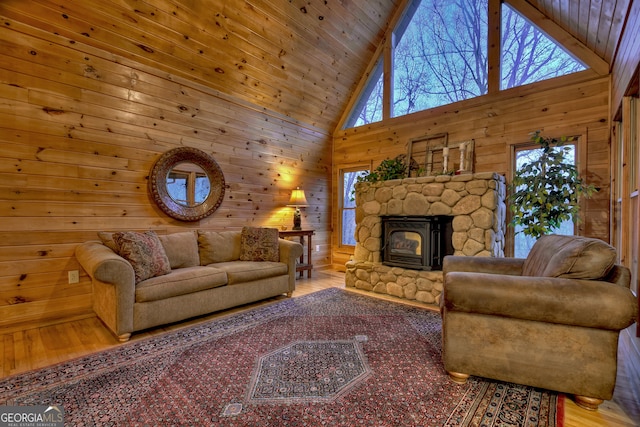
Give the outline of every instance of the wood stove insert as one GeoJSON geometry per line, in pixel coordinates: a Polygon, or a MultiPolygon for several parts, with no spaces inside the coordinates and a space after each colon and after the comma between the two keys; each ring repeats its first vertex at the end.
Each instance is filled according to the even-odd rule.
{"type": "Polygon", "coordinates": [[[441,270],[444,256],[453,254],[452,236],[453,232],[452,226],[453,216],[381,216],[382,226],[382,240],[381,244],[382,256],[382,261],[384,265],[420,270],[441,270]]]}

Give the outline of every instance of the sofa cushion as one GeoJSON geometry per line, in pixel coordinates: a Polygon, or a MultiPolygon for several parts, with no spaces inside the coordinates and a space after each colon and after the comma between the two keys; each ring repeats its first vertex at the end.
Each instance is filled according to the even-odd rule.
{"type": "Polygon", "coordinates": [[[270,261],[275,262],[279,261],[279,231],[275,228],[250,227],[246,226],[242,228],[241,237],[241,247],[240,260],[245,261],[270,261]]]}
{"type": "Polygon", "coordinates": [[[198,230],[198,241],[200,261],[200,265],[208,265],[214,263],[238,260],[240,256],[241,239],[239,231],[225,231],[219,232],[198,230]]]}
{"type": "Polygon", "coordinates": [[[164,248],[170,263],[171,269],[191,267],[200,265],[197,236],[195,231],[188,231],[158,236],[164,248]]]}
{"type": "Polygon", "coordinates": [[[265,261],[232,261],[234,262],[216,263],[214,267],[226,272],[229,285],[263,279],[288,274],[288,267],[285,263],[265,261]]]}
{"type": "Polygon", "coordinates": [[[158,237],[154,231],[137,232],[129,231],[113,233],[113,239],[117,246],[119,255],[126,259],[132,266],[134,271],[136,284],[146,279],[166,274],[171,271],[170,264],[163,247],[158,237]]]}
{"type": "Polygon", "coordinates": [[[219,269],[208,267],[196,266],[177,269],[166,275],[159,277],[150,278],[141,282],[136,286],[135,297],[135,302],[145,302],[165,299],[177,296],[222,286],[227,285],[227,276],[225,272],[219,269]]]}
{"type": "Polygon", "coordinates": [[[616,259],[616,252],[613,247],[598,239],[576,236],[546,235],[540,237],[533,246],[523,266],[523,276],[556,277],[578,279],[599,279],[607,275],[615,263],[616,259]]]}

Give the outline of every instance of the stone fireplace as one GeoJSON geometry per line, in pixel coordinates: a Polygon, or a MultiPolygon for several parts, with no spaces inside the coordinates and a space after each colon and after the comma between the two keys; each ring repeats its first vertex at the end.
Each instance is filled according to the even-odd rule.
{"type": "MultiPolygon", "coordinates": [[[[356,184],[356,245],[353,258],[346,265],[346,286],[436,305],[439,303],[442,286],[442,271],[432,266],[427,268],[392,262],[383,258],[383,244],[389,244],[389,237],[383,227],[383,218],[393,217],[408,218],[430,218],[431,225],[435,218],[449,217],[449,228],[438,226],[444,233],[436,233],[437,238],[451,238],[443,252],[467,256],[504,256],[506,224],[506,207],[505,203],[506,189],[504,177],[496,173],[484,173],[420,177],[371,183],[365,182],[356,184]]],[[[398,242],[397,256],[404,252],[411,254],[416,243],[398,242]],[[407,246],[409,250],[400,249],[401,244],[407,246]]],[[[407,240],[419,240],[413,235],[400,235],[407,240]]],[[[424,252],[433,252],[431,246],[420,250],[421,257],[424,252]]]]}

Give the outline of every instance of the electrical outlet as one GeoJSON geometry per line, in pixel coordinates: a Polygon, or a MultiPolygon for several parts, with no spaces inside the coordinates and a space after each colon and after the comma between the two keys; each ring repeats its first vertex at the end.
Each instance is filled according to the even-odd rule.
{"type": "Polygon", "coordinates": [[[71,284],[79,283],[79,271],[77,270],[73,270],[68,272],[68,283],[71,284]]]}
{"type": "Polygon", "coordinates": [[[320,245],[316,245],[315,250],[317,252],[321,251],[320,250],[320,245]]]}

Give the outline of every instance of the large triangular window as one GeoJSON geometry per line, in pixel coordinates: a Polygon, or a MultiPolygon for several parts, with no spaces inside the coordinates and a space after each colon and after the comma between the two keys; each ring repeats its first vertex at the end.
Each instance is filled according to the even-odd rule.
{"type": "Polygon", "coordinates": [[[415,10],[411,17],[408,12],[394,33],[396,44],[394,49],[393,74],[394,85],[392,117],[400,116],[482,95],[487,93],[487,1],[467,0],[453,2],[446,0],[423,0],[413,2],[415,10]]]}
{"type": "Polygon", "coordinates": [[[501,89],[506,89],[540,81],[584,70],[585,66],[512,8],[506,4],[502,4],[501,35],[501,89]]]}
{"type": "Polygon", "coordinates": [[[408,6],[395,28],[390,39],[392,54],[385,58],[392,62],[391,75],[387,80],[391,86],[388,91],[384,91],[382,74],[384,57],[382,49],[368,81],[345,123],[344,129],[383,120],[384,105],[388,105],[389,117],[396,117],[484,95],[489,93],[585,70],[585,65],[566,51],[531,22],[505,3],[501,5],[500,22],[500,55],[494,55],[501,64],[490,64],[488,50],[489,31],[488,18],[488,0],[415,0],[408,2],[408,6]],[[492,68],[500,71],[500,88],[491,88],[489,72],[492,68]],[[391,99],[385,99],[382,94],[388,94],[391,99]]]}

